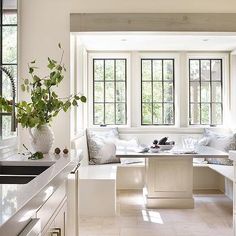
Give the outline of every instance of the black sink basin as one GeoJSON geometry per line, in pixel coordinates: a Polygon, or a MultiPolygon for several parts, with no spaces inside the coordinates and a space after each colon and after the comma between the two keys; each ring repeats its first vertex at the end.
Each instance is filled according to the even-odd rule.
{"type": "Polygon", "coordinates": [[[35,178],[37,176],[32,177],[34,176],[9,176],[5,175],[7,176],[0,176],[0,184],[26,184],[35,178]]]}
{"type": "Polygon", "coordinates": [[[51,166],[20,166],[4,165],[0,165],[0,184],[25,184],[29,182],[33,179],[38,175],[40,174],[50,167],[51,166]]]}

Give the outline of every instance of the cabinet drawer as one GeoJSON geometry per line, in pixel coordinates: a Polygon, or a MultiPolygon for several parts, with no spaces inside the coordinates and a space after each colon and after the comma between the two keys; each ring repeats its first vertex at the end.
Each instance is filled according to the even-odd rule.
{"type": "Polygon", "coordinates": [[[46,202],[36,213],[37,217],[41,219],[41,228],[43,229],[50,220],[50,219],[56,211],[60,204],[66,196],[66,187],[64,182],[57,190],[56,190],[46,202]]]}

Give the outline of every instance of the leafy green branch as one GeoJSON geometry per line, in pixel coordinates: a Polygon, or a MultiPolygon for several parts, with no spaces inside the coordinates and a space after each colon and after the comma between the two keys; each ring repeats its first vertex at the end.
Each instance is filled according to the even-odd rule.
{"type": "MultiPolygon", "coordinates": [[[[62,109],[66,113],[71,106],[78,106],[79,102],[86,103],[86,97],[82,95],[77,94],[71,95],[65,98],[60,98],[56,92],[55,93],[55,88],[58,87],[64,78],[64,73],[66,69],[64,64],[62,64],[63,60],[64,51],[59,43],[58,47],[62,51],[61,58],[59,63],[55,60],[48,57],[48,62],[47,66],[49,73],[47,76],[41,77],[37,74],[38,67],[36,65],[36,61],[29,62],[28,67],[30,78],[23,79],[23,84],[21,84],[21,90],[30,94],[31,102],[21,101],[15,104],[17,111],[17,118],[19,124],[20,122],[22,126],[28,128],[37,127],[51,122],[53,118],[57,116],[62,109]]],[[[0,96],[0,108],[2,111],[11,112],[12,110],[12,102],[0,96]]]]}

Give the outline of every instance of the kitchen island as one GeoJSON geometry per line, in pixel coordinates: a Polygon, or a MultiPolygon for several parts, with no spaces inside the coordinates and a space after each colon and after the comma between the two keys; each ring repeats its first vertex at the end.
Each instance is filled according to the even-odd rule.
{"type": "MultiPolygon", "coordinates": [[[[46,155],[40,160],[28,160],[28,158],[20,154],[14,154],[1,158],[0,165],[0,195],[1,199],[0,208],[0,235],[9,236],[22,235],[29,235],[23,232],[29,231],[28,226],[34,226],[34,222],[37,229],[42,235],[46,235],[47,227],[51,217],[58,210],[59,204],[64,213],[65,213],[67,197],[66,183],[68,176],[78,165],[81,153],[81,151],[72,151],[71,154],[65,155],[53,155],[55,154],[46,155]],[[10,172],[14,171],[15,176],[7,176],[8,172],[10,172]],[[30,173],[27,175],[23,175],[25,171],[30,173]],[[34,172],[35,176],[31,174],[34,172]]],[[[65,229],[60,229],[61,231],[65,229]]]]}
{"type": "Polygon", "coordinates": [[[146,175],[145,180],[146,186],[145,190],[146,200],[146,206],[149,208],[194,208],[193,187],[193,158],[228,158],[228,153],[214,149],[209,147],[202,146],[196,148],[195,153],[184,153],[184,150],[167,151],[163,152],[153,153],[140,153],[124,151],[120,151],[116,153],[116,157],[137,158],[145,158],[145,173],[146,175]]]}

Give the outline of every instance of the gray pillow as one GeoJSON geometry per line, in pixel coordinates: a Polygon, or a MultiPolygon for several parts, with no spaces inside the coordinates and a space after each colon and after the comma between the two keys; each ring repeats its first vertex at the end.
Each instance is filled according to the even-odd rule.
{"type": "MultiPolygon", "coordinates": [[[[221,133],[215,132],[209,129],[205,129],[204,134],[204,136],[209,138],[209,141],[208,146],[209,146],[218,150],[225,151],[223,152],[227,152],[230,150],[235,150],[236,148],[236,135],[231,133],[221,133]]],[[[228,158],[207,158],[208,163],[211,164],[232,165],[233,165],[233,162],[228,158]]]]}
{"type": "Polygon", "coordinates": [[[118,130],[116,129],[110,129],[103,132],[97,132],[89,130],[88,129],[86,133],[87,135],[88,148],[89,158],[89,164],[93,164],[94,165],[98,164],[119,163],[120,159],[116,157],[116,146],[114,142],[114,140],[118,137],[118,130]]]}

